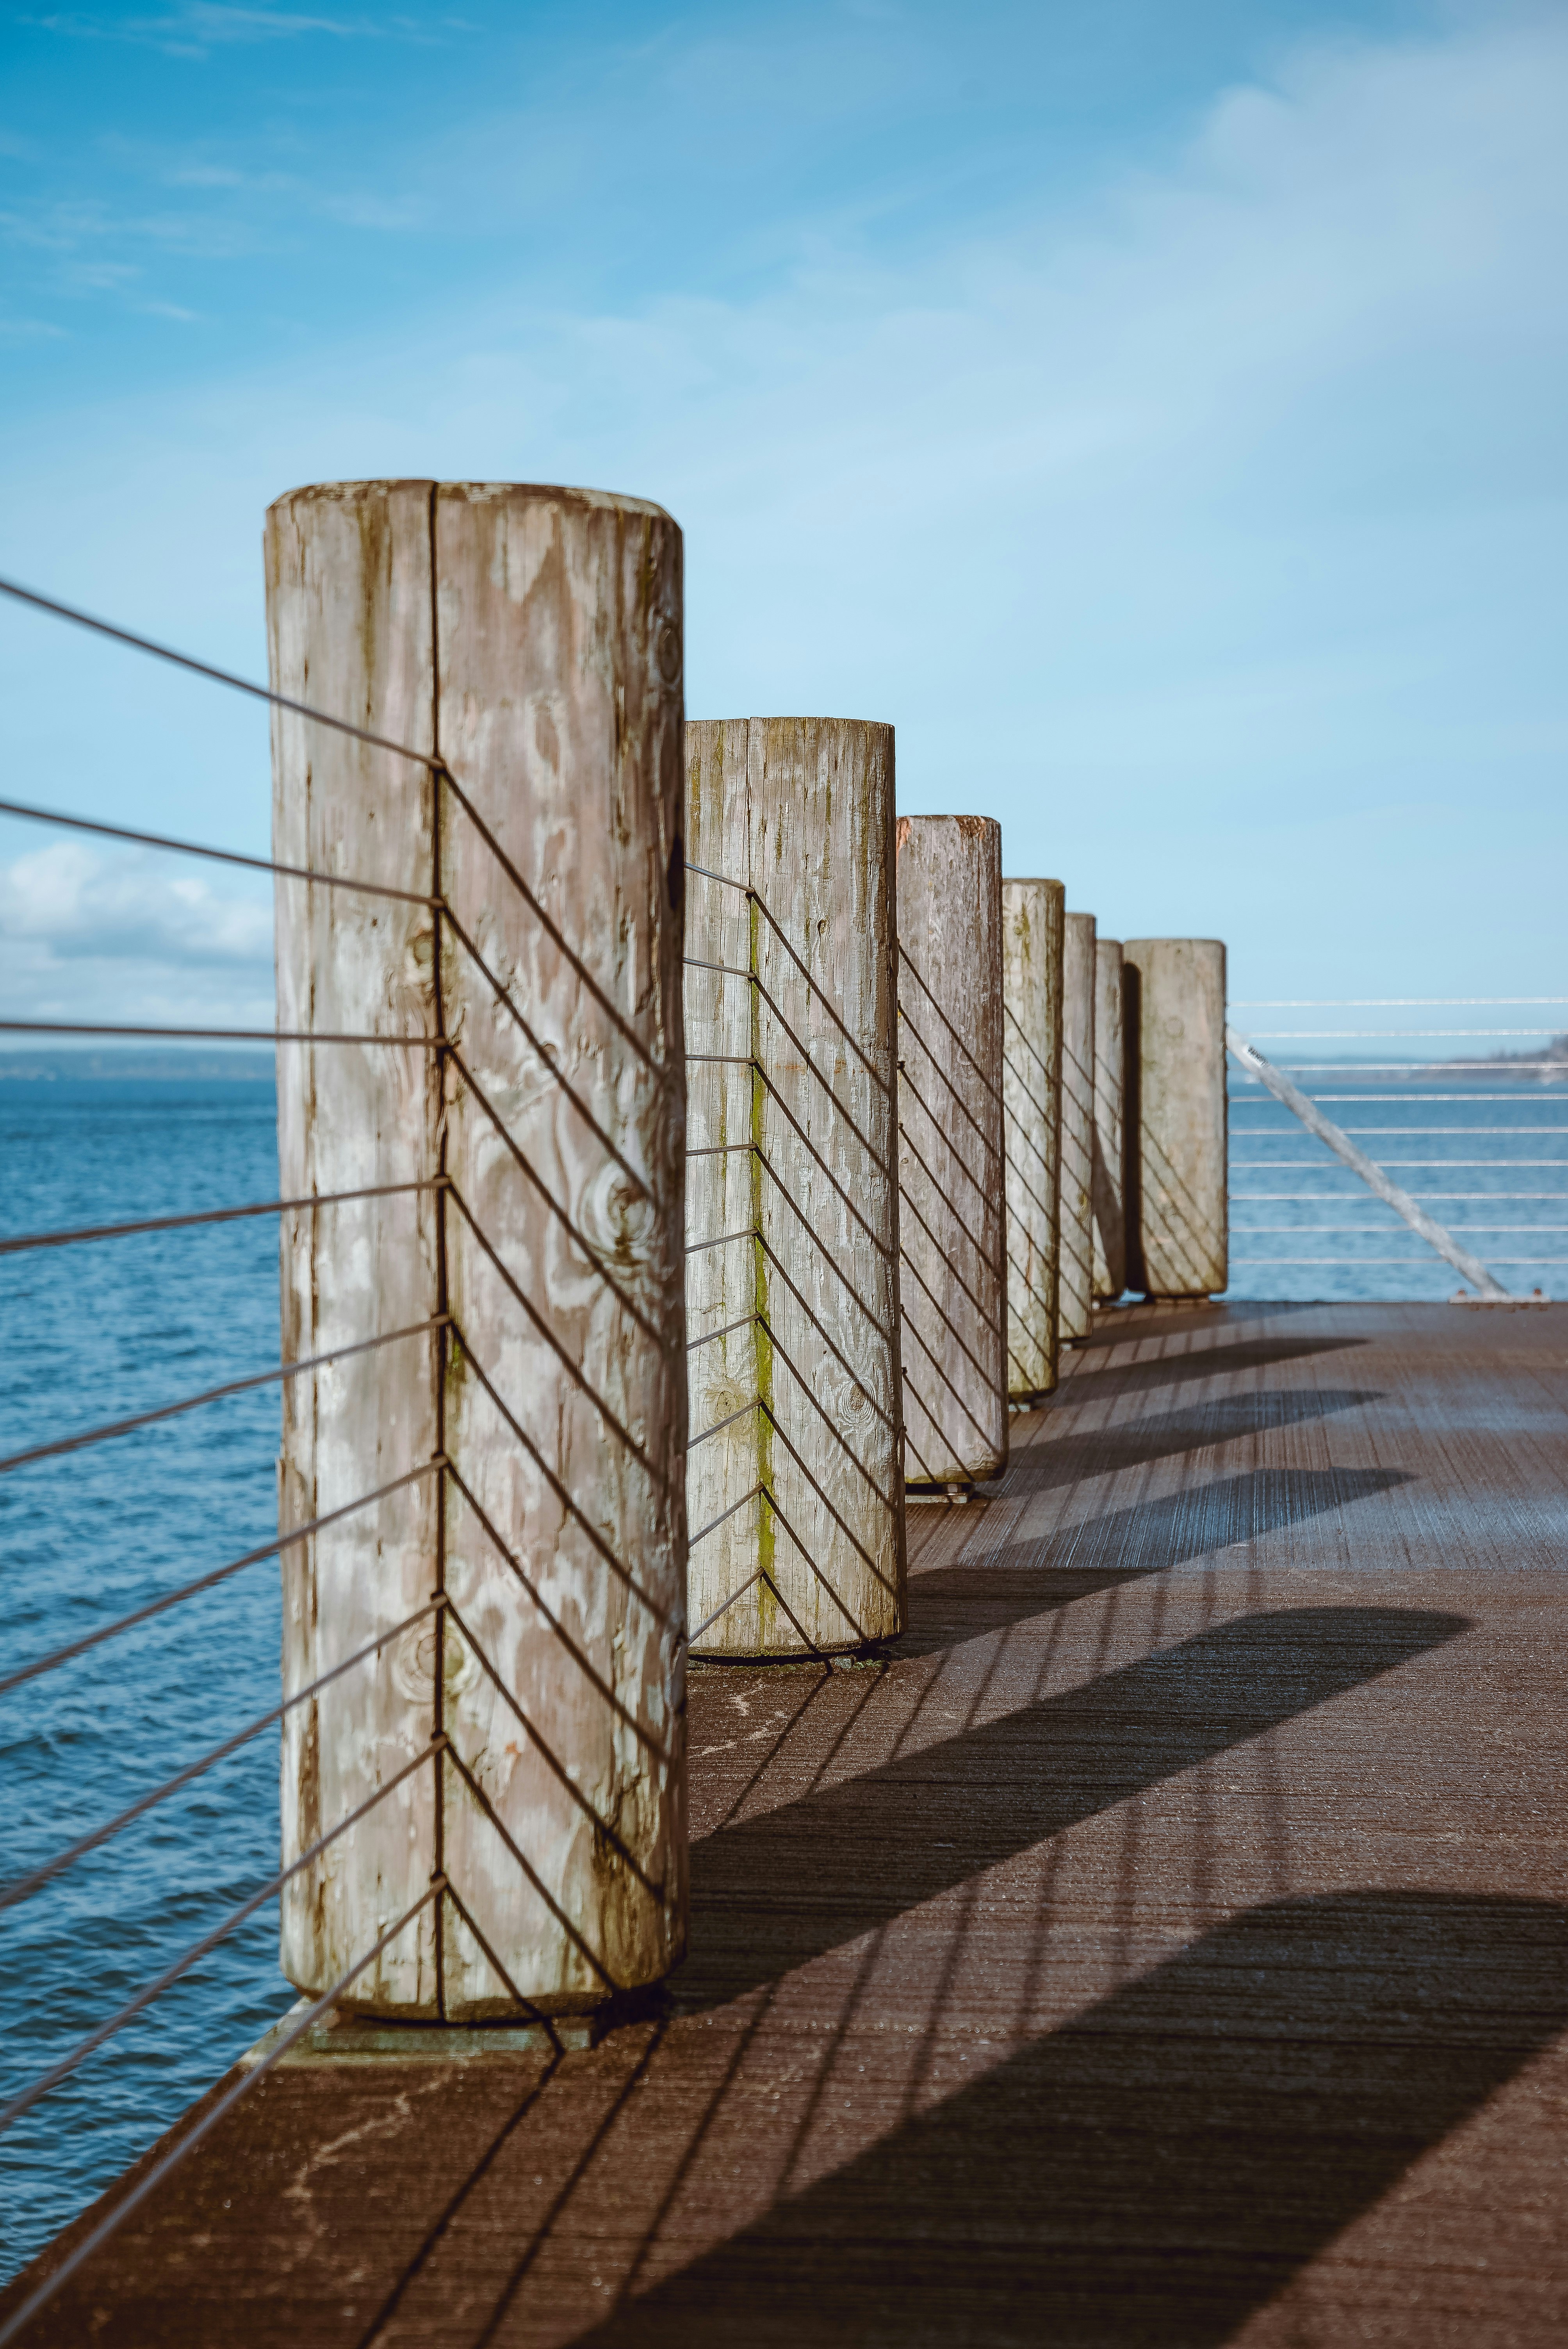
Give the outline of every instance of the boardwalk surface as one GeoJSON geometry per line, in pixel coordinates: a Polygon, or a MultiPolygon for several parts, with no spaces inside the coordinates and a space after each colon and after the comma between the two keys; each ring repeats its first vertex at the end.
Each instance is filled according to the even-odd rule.
{"type": "Polygon", "coordinates": [[[1568,1886],[1563,1847],[1568,1575],[1568,1309],[1238,1308],[1109,1316],[1048,1411],[1016,1422],[1013,1466],[985,1502],[912,1511],[912,1628],[886,1666],[836,1672],[711,1669],[693,1676],[693,1949],[664,2011],[550,2068],[529,2054],[446,2064],[279,2068],[77,2278],[33,2336],[41,2342],[371,2344],[996,2344],[1279,2349],[1560,2344],[1568,2334],[1568,1886]]]}

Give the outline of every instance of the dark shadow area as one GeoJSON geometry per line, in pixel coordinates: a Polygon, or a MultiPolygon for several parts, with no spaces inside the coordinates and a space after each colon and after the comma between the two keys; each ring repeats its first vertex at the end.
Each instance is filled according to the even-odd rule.
{"type": "MultiPolygon", "coordinates": [[[[596,2343],[733,2344],[1052,2344],[1052,2349],[1216,2349],[1348,2225],[1385,2197],[1415,2161],[1466,2120],[1568,2021],[1568,1915],[1546,1900],[1377,1890],[1276,1900],[1243,1913],[936,2106],[582,2338],[596,2343]]],[[[1452,2264],[1439,2209],[1404,2222],[1425,2236],[1434,2269],[1452,2264]]]]}
{"type": "Polygon", "coordinates": [[[1142,1245],[1143,1210],[1140,1156],[1136,1142],[1141,1127],[1141,975],[1134,964],[1123,961],[1123,1188],[1126,1283],[1130,1289],[1147,1290],[1148,1278],[1142,1245]]]}
{"type": "Polygon", "coordinates": [[[1122,1669],[710,1835],[692,1847],[690,1956],[669,1982],[674,2005],[686,2011],[729,2001],[880,1926],[1068,1828],[1428,1652],[1469,1627],[1455,1614],[1387,1608],[1329,1607],[1247,1615],[1122,1669]]]}
{"type": "MultiPolygon", "coordinates": [[[[1341,1313],[1359,1309],[1329,1308],[1321,1300],[1281,1300],[1245,1299],[1231,1301],[1223,1298],[1193,1301],[1190,1306],[1170,1304],[1152,1311],[1146,1303],[1136,1302],[1119,1309],[1101,1309],[1099,1325],[1086,1337],[1070,1341],[1069,1352],[1127,1343],[1139,1340],[1177,1335],[1271,1317],[1336,1310],[1341,1313]]],[[[1129,1288],[1135,1289],[1142,1285],[1134,1277],[1130,1263],[1129,1288]]],[[[1129,1249],[1133,1243],[1130,1228],[1129,1249]]]]}
{"type": "Polygon", "coordinates": [[[1131,1467],[1315,1420],[1381,1400],[1381,1390],[1322,1388],[1217,1398],[1175,1412],[1155,1414],[1099,1429],[1053,1435],[1017,1447],[1006,1470],[983,1487],[989,1497],[1015,1498],[1131,1467]]]}
{"type": "Polygon", "coordinates": [[[1039,1540],[997,1546],[972,1562],[960,1561],[922,1573],[913,1563],[908,1587],[909,1628],[891,1648],[895,1658],[920,1657],[1049,1611],[1097,1591],[1125,1584],[1398,1488],[1412,1480],[1399,1471],[1263,1468],[1238,1476],[1193,1485],[1150,1505],[1132,1506],[1066,1526],[1039,1540]]]}
{"type": "Polygon", "coordinates": [[[1054,1398],[1060,1406],[1138,1392],[1171,1384],[1266,1368],[1367,1345],[1368,1340],[1360,1336],[1241,1340],[1149,1361],[1119,1366],[1085,1366],[1054,1398]]]}

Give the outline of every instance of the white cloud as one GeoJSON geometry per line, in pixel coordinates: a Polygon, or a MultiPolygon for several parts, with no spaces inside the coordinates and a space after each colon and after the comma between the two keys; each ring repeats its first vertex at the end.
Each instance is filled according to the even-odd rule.
{"type": "MultiPolygon", "coordinates": [[[[29,442],[8,511],[39,578],[254,670],[259,643],[255,528],[267,500],[299,481],[385,474],[587,481],[660,497],[686,528],[689,704],[695,714],[813,707],[895,719],[903,803],[1000,813],[1012,869],[1060,870],[1113,934],[1218,930],[1241,949],[1244,993],[1554,992],[1564,813],[1560,629],[1568,319],[1558,292],[1568,233],[1568,24],[1555,13],[1466,20],[1442,37],[1303,48],[1268,83],[1220,94],[1184,153],[1069,198],[1046,194],[920,250],[877,254],[855,223],[795,222],[796,265],[743,293],[683,292],[680,255],[643,302],[614,314],[542,308],[525,283],[406,309],[388,336],[202,388],[163,412],[128,405],[70,419],[56,450],[29,442]]],[[[36,744],[57,767],[63,687],[36,744]]],[[[265,824],[264,763],[247,784],[257,830],[265,824]]],[[[145,788],[169,788],[150,752],[145,788]]]]}
{"type": "Polygon", "coordinates": [[[0,999],[12,1018],[179,1025],[268,1027],[273,1023],[273,923],[270,904],[219,894],[201,875],[172,874],[142,853],[110,858],[77,842],[63,840],[0,865],[0,999]]]}

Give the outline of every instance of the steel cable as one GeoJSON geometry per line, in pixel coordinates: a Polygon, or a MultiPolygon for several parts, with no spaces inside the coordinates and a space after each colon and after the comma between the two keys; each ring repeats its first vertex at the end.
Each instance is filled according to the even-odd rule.
{"type": "Polygon", "coordinates": [[[0,799],[0,814],[101,836],[130,843],[223,863],[321,885],[431,907],[440,905],[439,898],[390,885],[291,864],[157,834],[0,799]]]}
{"type": "Polygon", "coordinates": [[[5,2348],[57,2294],[70,2276],[113,2236],[128,2217],[174,2171],[238,2102],[324,2014],[407,1927],[449,1887],[442,1874],[318,2000],[278,2037],[272,2048],[202,2114],[170,2152],[153,2164],[36,2290],[0,2326],[0,2349],[5,2348]]]}
{"type": "Polygon", "coordinates": [[[474,1655],[482,1671],[566,1793],[591,1821],[596,1833],[611,1845],[653,1898],[663,1900],[665,1887],[655,1884],[614,1826],[602,1816],[544,1738],[503,1679],[456,1604],[449,1598],[446,1602],[446,1613],[474,1655]]]}
{"type": "Polygon", "coordinates": [[[406,1620],[387,1630],[350,1656],[193,1762],[110,1820],[26,1876],[0,1887],[0,1910],[15,1906],[39,1889],[42,1885],[211,1768],[387,1643],[441,1608],[445,1601],[438,1598],[406,1620]]]}
{"type": "Polygon", "coordinates": [[[426,1747],[358,1806],[175,1961],[75,2048],[0,2110],[0,2132],[4,2131],[98,2047],[139,2013],[297,1875],[431,1758],[446,1742],[443,1736],[426,1747]]]}
{"type": "Polygon", "coordinates": [[[101,1022],[64,1022],[0,1019],[0,1032],[100,1036],[189,1040],[232,1041],[273,1044],[382,1045],[449,1051],[449,1039],[422,1035],[388,1035],[332,1031],[188,1028],[115,1024],[101,1022]]]}
{"type": "MultiPolygon", "coordinates": [[[[662,1354],[668,1351],[666,1340],[637,1303],[614,1278],[602,1257],[557,1199],[478,1083],[462,1054],[454,1045],[449,1056],[505,1148],[531,1185],[622,1308],[662,1354]]],[[[646,1198],[646,1190],[638,1181],[638,1187],[646,1198]]]]}
{"type": "Polygon", "coordinates": [[[443,764],[438,756],[408,748],[335,716],[88,614],[0,576],[0,594],[236,690],[435,771],[443,764]]]}
{"type": "MultiPolygon", "coordinates": [[[[907,968],[964,1056],[969,1062],[985,1091],[1000,1104],[1002,1097],[1000,1091],[990,1080],[977,1059],[941,1005],[911,957],[901,947],[899,957],[900,970],[907,968]]],[[[935,1065],[935,1056],[931,1055],[919,1028],[900,1002],[899,1013],[914,1030],[935,1065]]]]}
{"type": "Polygon", "coordinates": [[[155,1409],[0,1459],[0,1475],[156,1423],[209,1403],[263,1385],[285,1381],[324,1366],[412,1337],[427,1334],[443,1326],[450,1317],[440,1314],[425,1322],[336,1348],[293,1364],[281,1365],[155,1409]]]}
{"type": "Polygon", "coordinates": [[[560,1505],[578,1525],[608,1568],[664,1629],[671,1628],[675,1619],[671,1611],[652,1597],[616,1556],[603,1535],[574,1498],[531,1436],[505,1402],[459,1323],[453,1321],[454,1334],[461,1349],[465,1368],[470,1369],[511,1432],[523,1446],[560,1505]]]}
{"type": "Polygon", "coordinates": [[[445,1455],[438,1455],[396,1479],[144,1605],[133,1612],[17,1670],[0,1681],[0,1696],[218,1584],[244,1568],[294,1546],[328,1526],[446,1464],[445,1455]]]}
{"type": "Polygon", "coordinates": [[[368,1199],[426,1192],[445,1187],[447,1177],[438,1176],[426,1180],[377,1186],[150,1219],[129,1224],[77,1228],[0,1240],[0,1255],[227,1222],[256,1216],[316,1209],[368,1199]]]}

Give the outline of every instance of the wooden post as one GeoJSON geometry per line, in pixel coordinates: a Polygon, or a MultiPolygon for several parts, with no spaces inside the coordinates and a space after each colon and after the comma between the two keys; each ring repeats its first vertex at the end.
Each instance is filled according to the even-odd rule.
{"type": "Polygon", "coordinates": [[[1093,1184],[1094,1230],[1093,1286],[1097,1299],[1115,1300],[1126,1287],[1126,1206],[1124,1094],[1124,990],[1122,947],[1118,941],[1097,937],[1095,970],[1095,1018],[1093,1184]]]}
{"type": "Polygon", "coordinates": [[[1092,1326],[1096,916],[1070,912],[1065,914],[1058,1311],[1059,1337],[1064,1343],[1087,1337],[1092,1326]]]}
{"type": "Polygon", "coordinates": [[[1228,1284],[1227,1099],[1224,1034],[1225,950],[1221,941],[1143,938],[1126,942],[1123,957],[1137,983],[1129,992],[1129,1019],[1137,1005],[1135,1051],[1136,1119],[1130,1118],[1129,1276],[1152,1297],[1197,1297],[1222,1291],[1228,1284]]]}
{"type": "Polygon", "coordinates": [[[327,1991],[435,1879],[440,1895],[352,1985],[342,2004],[365,2012],[451,2020],[581,2009],[667,1971],[685,1940],[683,1073],[680,1004],[681,533],[655,505],[573,490],[415,481],[325,484],[281,498],[266,522],[268,608],[273,687],[448,766],[424,764],[280,710],[273,717],[275,857],[416,893],[414,903],[280,880],[276,926],[280,1027],[449,1042],[279,1046],[279,1144],[284,1195],[424,1185],[282,1219],[284,1359],[320,1355],[405,1328],[416,1332],[287,1382],[280,1471],[282,1529],[348,1512],[284,1553],[284,1692],[304,1688],[368,1644],[372,1653],[286,1716],[282,1777],[284,1862],[407,1774],[284,1891],[282,1964],[302,1991],[327,1991]]]}
{"type": "Polygon", "coordinates": [[[1003,1081],[1001,834],[994,820],[973,816],[916,816],[898,823],[900,1233],[906,1478],[913,1486],[943,1486],[992,1476],[1006,1465],[1008,1447],[1003,1081]]]}
{"type": "Polygon", "coordinates": [[[1052,879],[1025,879],[1003,883],[1004,1019],[1003,1081],[1006,1153],[1007,1366],[1009,1398],[1022,1403],[1054,1391],[1058,1376],[1057,1299],[1061,1089],[1064,886],[1052,879]]]}
{"type": "Polygon", "coordinates": [[[691,867],[686,912],[686,1025],[688,1053],[687,1322],[691,1437],[687,1474],[692,1644],[698,1654],[777,1656],[851,1650],[903,1630],[905,1566],[901,1475],[895,1157],[894,743],[891,726],[823,718],[694,722],[686,727],[686,823],[691,867]]]}

